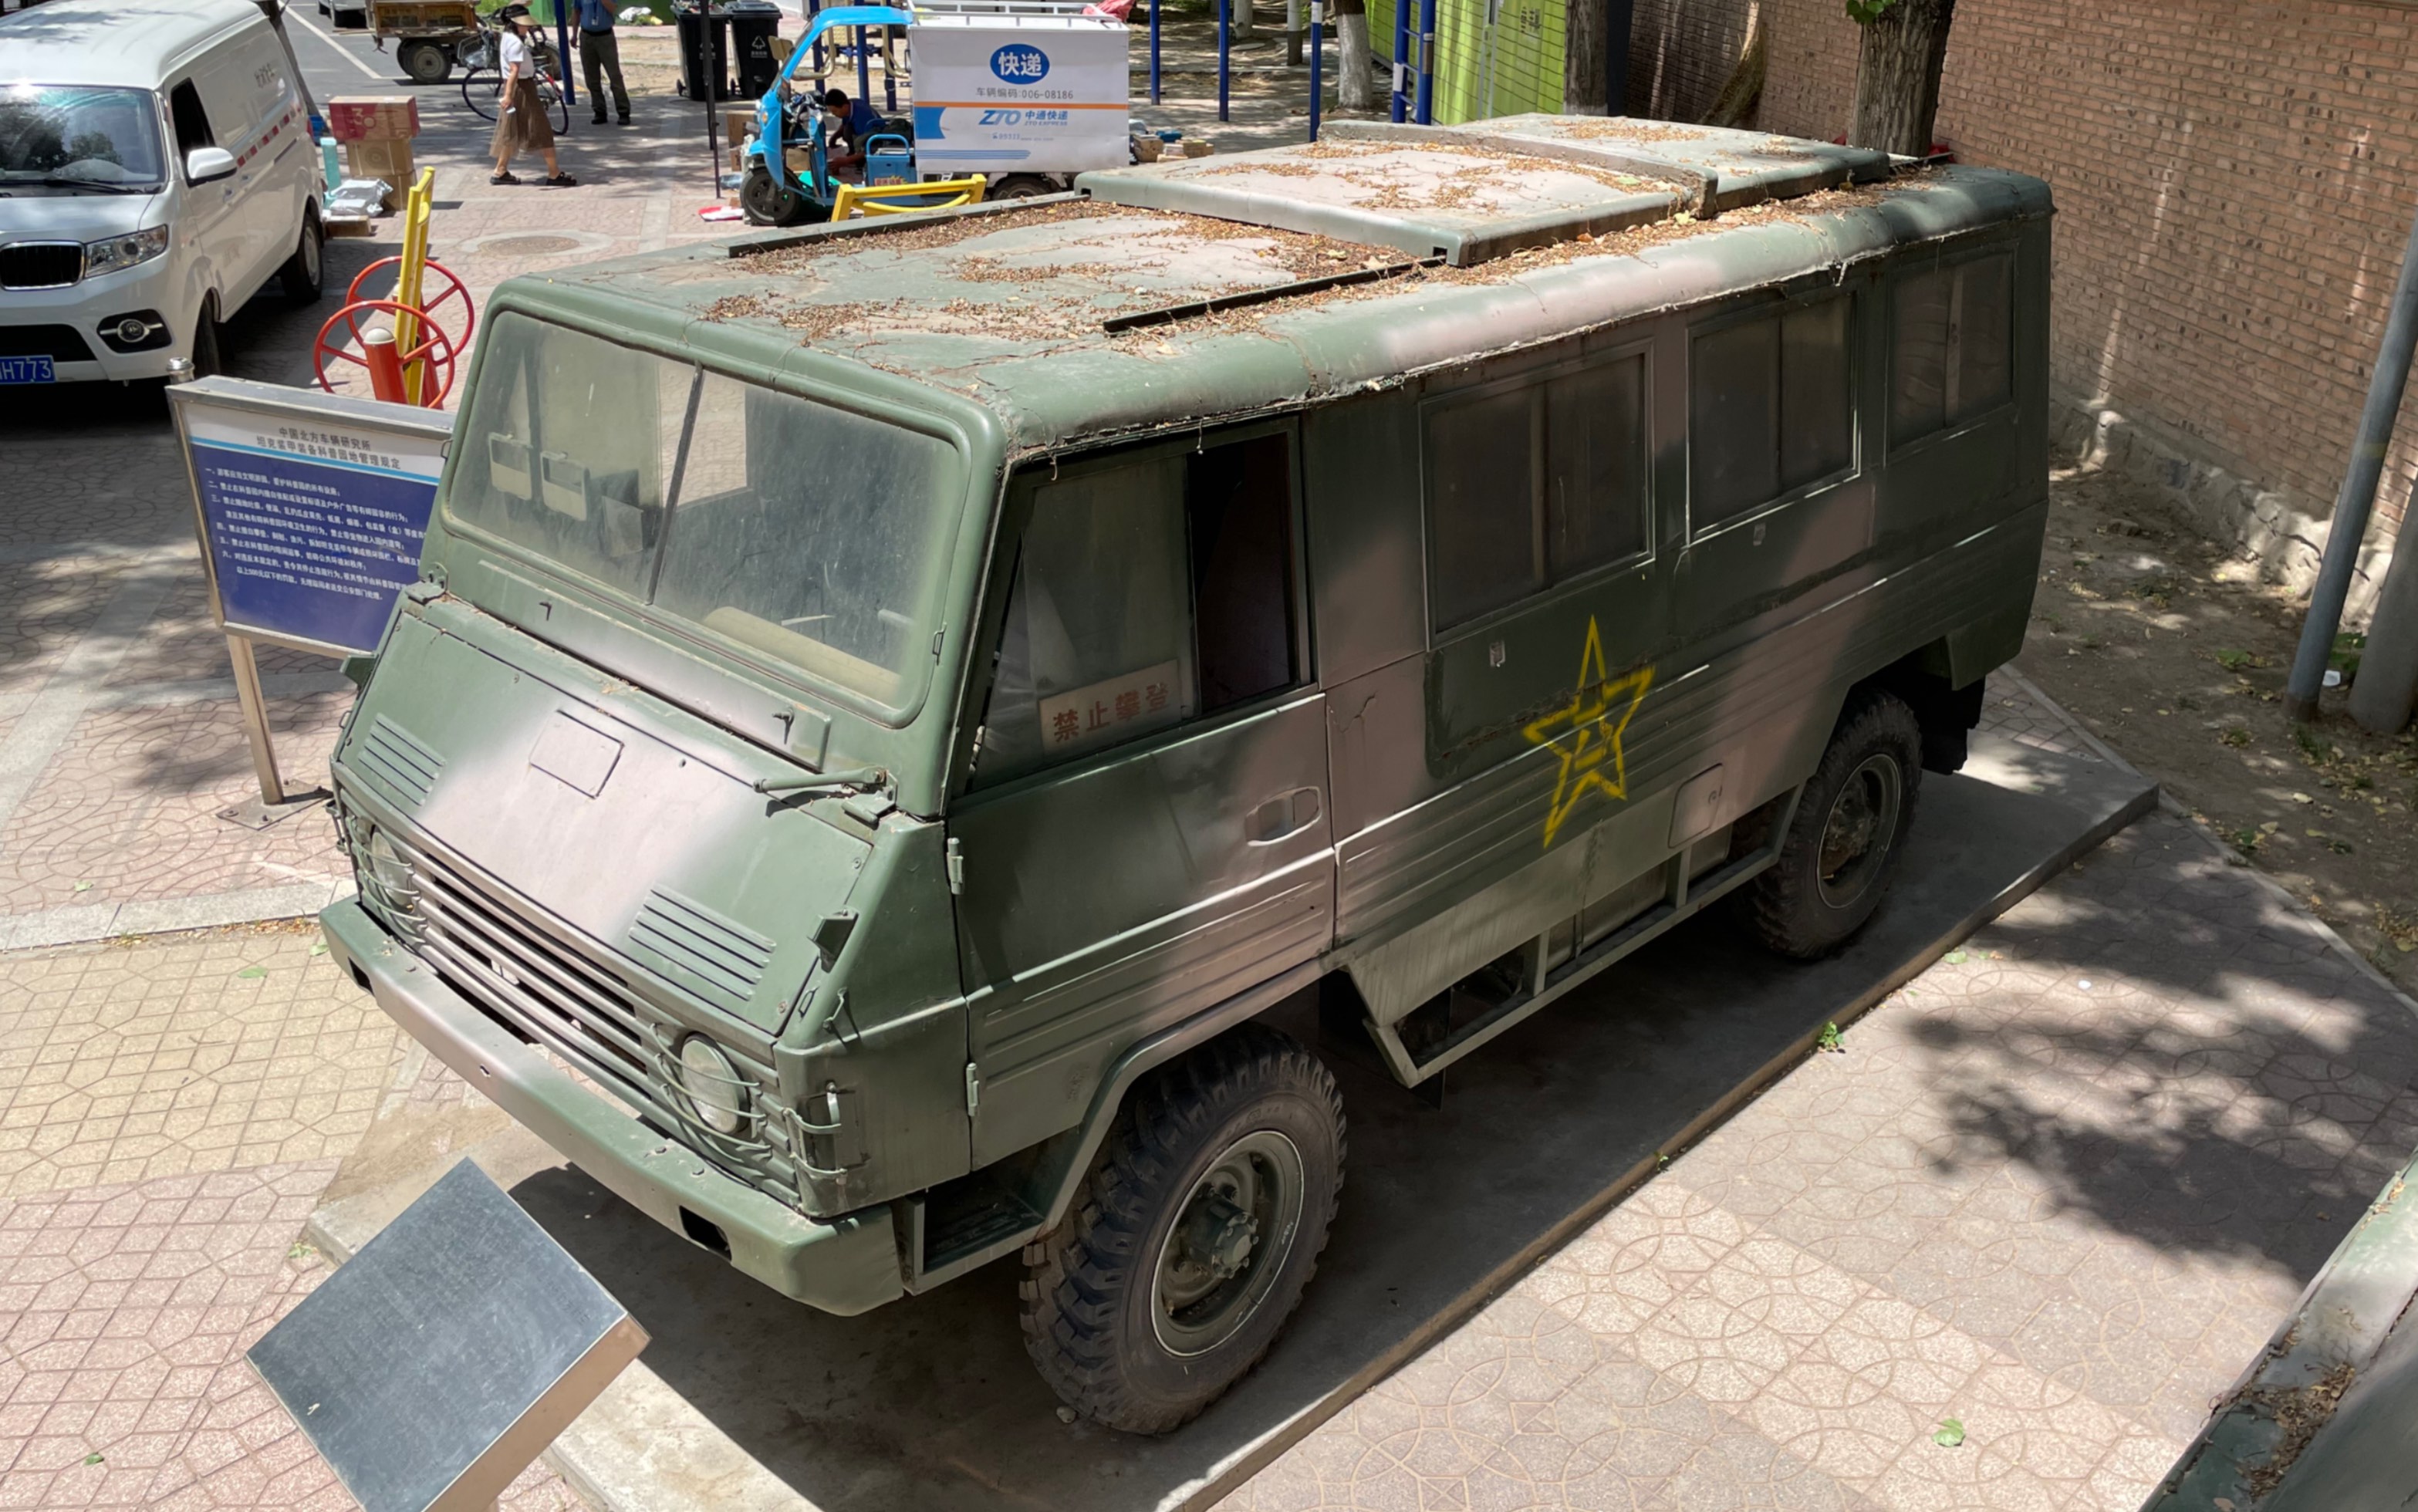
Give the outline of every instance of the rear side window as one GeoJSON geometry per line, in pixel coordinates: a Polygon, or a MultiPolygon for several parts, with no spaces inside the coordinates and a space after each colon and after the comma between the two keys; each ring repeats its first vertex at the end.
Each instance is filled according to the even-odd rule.
{"type": "Polygon", "coordinates": [[[975,759],[974,786],[986,787],[1280,691],[1298,680],[1299,647],[1290,437],[1265,434],[1193,451],[1162,453],[1120,466],[1078,472],[1038,486],[1012,578],[991,689],[975,759]]]}
{"type": "Polygon", "coordinates": [[[1898,445],[1964,423],[2007,402],[2011,395],[2012,257],[2002,253],[1905,274],[1896,282],[1892,296],[1891,440],[1898,445]]]}
{"type": "Polygon", "coordinates": [[[1853,300],[1843,295],[1763,318],[1733,324],[1696,336],[1691,348],[1691,451],[1692,527],[1700,531],[1758,508],[1782,495],[1847,469],[1855,460],[1848,358],[1853,300]]]}
{"type": "Polygon", "coordinates": [[[1446,400],[1427,411],[1424,442],[1432,547],[1432,618],[1439,631],[1477,618],[1586,571],[1634,557],[1648,547],[1645,357],[1637,352],[1538,382],[1446,400]]]}

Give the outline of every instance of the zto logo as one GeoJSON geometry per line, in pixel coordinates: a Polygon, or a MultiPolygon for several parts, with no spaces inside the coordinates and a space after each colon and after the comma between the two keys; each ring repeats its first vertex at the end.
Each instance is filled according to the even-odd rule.
{"type": "Polygon", "coordinates": [[[991,57],[990,66],[994,74],[1003,82],[1013,84],[1037,84],[1045,78],[1049,69],[1048,57],[1037,47],[1028,44],[1011,44],[998,49],[991,57]]]}
{"type": "Polygon", "coordinates": [[[1527,725],[1523,733],[1532,743],[1553,745],[1562,766],[1543,830],[1543,843],[1549,848],[1566,819],[1591,790],[1617,801],[1627,797],[1623,735],[1655,676],[1650,664],[1615,679],[1607,679],[1599,629],[1591,616],[1582,657],[1577,691],[1569,706],[1527,725]]]}

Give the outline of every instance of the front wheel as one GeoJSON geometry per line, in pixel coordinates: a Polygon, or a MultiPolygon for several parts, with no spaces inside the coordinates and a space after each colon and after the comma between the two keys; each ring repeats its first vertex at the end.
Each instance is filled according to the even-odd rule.
{"type": "Polygon", "coordinates": [[[742,176],[740,192],[741,209],[750,224],[765,226],[793,226],[808,222],[813,203],[808,197],[775,180],[770,170],[752,164],[742,176]]]}
{"type": "Polygon", "coordinates": [[[1921,773],[1921,731],[1913,710],[1888,692],[1864,692],[1853,695],[1798,804],[1776,862],[1742,892],[1749,919],[1764,944],[1779,955],[1802,959],[1820,957],[1842,945],[1870,920],[1890,880],[1913,818],[1921,773]]]}
{"type": "Polygon", "coordinates": [[[461,92],[466,104],[474,114],[490,122],[496,121],[497,115],[497,97],[501,78],[496,69],[484,66],[472,68],[465,74],[461,92]]]}
{"type": "Polygon", "coordinates": [[[1346,1130],[1339,1091],[1325,1067],[1297,1042],[1263,1025],[1246,1025],[1148,1077],[1129,1096],[1073,1211],[1059,1227],[1026,1247],[1021,1319],[1028,1350],[1040,1373],[1070,1408],[1109,1427],[1139,1433],[1166,1433],[1200,1413],[1260,1360],[1297,1305],[1324,1245],[1342,1183],[1346,1130]]]}

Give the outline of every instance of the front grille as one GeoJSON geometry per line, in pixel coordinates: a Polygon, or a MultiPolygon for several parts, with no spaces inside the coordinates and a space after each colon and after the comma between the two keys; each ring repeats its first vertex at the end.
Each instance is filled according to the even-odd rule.
{"type": "Polygon", "coordinates": [[[0,289],[37,289],[70,286],[81,281],[84,268],[84,248],[79,242],[29,242],[0,246],[0,289]]]}
{"type": "Polygon", "coordinates": [[[65,325],[0,325],[0,358],[48,357],[56,361],[84,362],[96,359],[87,343],[75,328],[65,325]]]}
{"type": "MultiPolygon", "coordinates": [[[[396,934],[467,999],[511,1030],[551,1050],[666,1129],[678,1129],[683,1144],[735,1177],[791,1203],[797,1200],[795,1175],[787,1152],[767,1138],[777,1123],[782,1146],[797,1145],[779,1107],[756,1088],[755,1115],[735,1136],[708,1129],[672,1080],[678,1030],[641,1011],[639,994],[609,967],[564,944],[532,923],[517,903],[421,848],[397,843],[389,831],[387,841],[404,861],[406,878],[379,878],[364,862],[362,892],[396,934]]],[[[356,857],[366,855],[369,825],[356,815],[349,821],[356,857]]]]}

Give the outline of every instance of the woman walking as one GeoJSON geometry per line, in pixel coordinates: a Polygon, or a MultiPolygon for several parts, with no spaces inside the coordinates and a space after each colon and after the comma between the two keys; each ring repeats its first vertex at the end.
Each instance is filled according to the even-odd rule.
{"type": "Polygon", "coordinates": [[[496,162],[490,184],[500,186],[522,182],[508,168],[516,151],[535,150],[543,158],[548,176],[542,182],[550,187],[571,187],[577,180],[559,170],[555,134],[536,85],[536,60],[530,39],[535,30],[526,5],[507,6],[498,15],[507,25],[499,39],[498,63],[503,76],[498,99],[497,122],[491,147],[496,162]]]}

